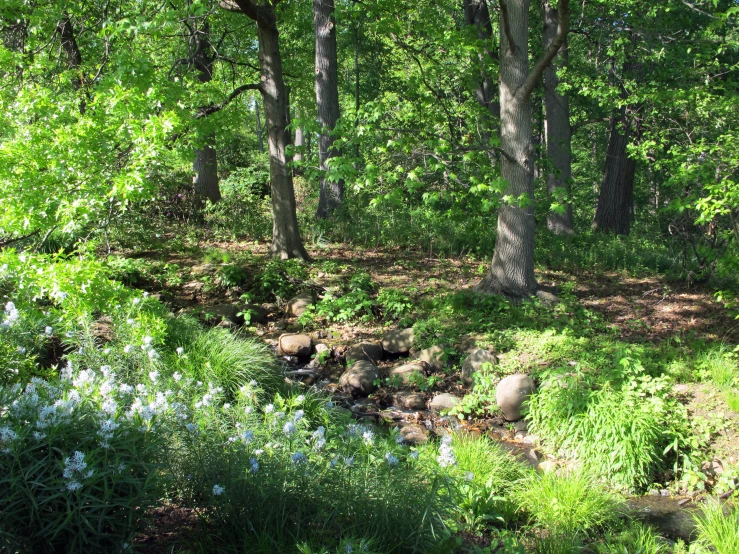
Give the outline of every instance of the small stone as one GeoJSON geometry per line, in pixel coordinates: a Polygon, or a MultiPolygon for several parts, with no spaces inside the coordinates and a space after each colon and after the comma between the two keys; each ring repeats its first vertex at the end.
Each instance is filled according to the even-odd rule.
{"type": "Polygon", "coordinates": [[[670,497],[671,495],[670,491],[666,489],[660,489],[659,494],[660,492],[660,496],[665,497],[670,497]]]}
{"type": "Polygon", "coordinates": [[[526,432],[527,430],[527,422],[523,420],[520,420],[515,423],[513,427],[515,432],[526,432]]]}
{"type": "Polygon", "coordinates": [[[543,461],[538,464],[537,469],[545,473],[550,473],[555,471],[557,467],[556,462],[550,461],[543,461]]]}
{"type": "Polygon", "coordinates": [[[361,360],[356,362],[344,372],[340,378],[339,385],[355,396],[366,396],[373,392],[377,387],[375,383],[380,377],[377,367],[371,362],[361,360]]]}
{"type": "Polygon", "coordinates": [[[534,435],[525,435],[522,440],[523,444],[532,446],[536,444],[538,440],[538,437],[534,435]]]}
{"type": "Polygon", "coordinates": [[[421,361],[425,362],[435,371],[442,371],[446,364],[446,355],[443,348],[440,346],[433,346],[423,350],[419,353],[418,357],[421,361]]]}
{"type": "Polygon", "coordinates": [[[312,347],[312,340],[309,335],[301,334],[284,334],[279,337],[278,344],[278,355],[285,356],[295,356],[303,358],[306,358],[310,356],[312,347]]]}
{"type": "Polygon", "coordinates": [[[428,443],[428,432],[426,428],[417,424],[407,424],[400,428],[400,435],[403,439],[404,442],[410,445],[418,445],[428,443]]]}
{"type": "Polygon", "coordinates": [[[348,364],[361,360],[369,361],[375,364],[383,359],[383,348],[381,344],[376,342],[363,342],[350,347],[345,353],[345,357],[348,364]]]}
{"type": "Polygon", "coordinates": [[[224,321],[228,321],[236,326],[243,325],[245,320],[239,307],[231,304],[225,303],[207,307],[203,310],[203,315],[206,321],[218,324],[224,321]]]}
{"type": "Polygon", "coordinates": [[[443,393],[435,396],[431,401],[429,405],[430,409],[437,411],[445,411],[449,410],[461,402],[460,398],[449,393],[443,393]]]}
{"type": "Polygon", "coordinates": [[[319,343],[315,345],[315,351],[318,355],[324,352],[329,352],[331,348],[327,345],[322,343],[319,343]]]}
{"type": "Polygon", "coordinates": [[[496,389],[496,402],[506,420],[511,421],[516,421],[522,418],[522,408],[536,388],[532,379],[528,376],[524,374],[515,374],[506,377],[500,381],[496,389]]]}
{"type": "Polygon", "coordinates": [[[415,339],[415,335],[412,328],[400,330],[392,330],[385,333],[382,338],[382,346],[385,352],[396,355],[401,354],[407,354],[412,347],[415,339]]]}
{"type": "Polygon", "coordinates": [[[402,384],[409,384],[411,375],[415,374],[419,374],[423,375],[424,370],[424,366],[419,363],[411,362],[396,367],[390,370],[390,374],[391,381],[398,378],[402,384]]]}
{"type": "Polygon", "coordinates": [[[426,398],[423,394],[404,391],[395,395],[394,399],[396,405],[404,409],[411,410],[422,410],[426,408],[426,398]]]}
{"type": "Polygon", "coordinates": [[[299,317],[305,313],[308,306],[314,305],[315,301],[311,292],[302,292],[288,301],[286,305],[286,312],[288,316],[299,317]]]}
{"type": "Polygon", "coordinates": [[[287,323],[284,321],[278,321],[274,323],[274,329],[277,330],[285,330],[287,327],[287,323]]]}
{"type": "Polygon", "coordinates": [[[482,369],[483,365],[487,363],[493,366],[497,364],[497,358],[487,350],[480,348],[478,348],[471,353],[464,361],[462,365],[461,378],[464,383],[470,386],[474,384],[474,374],[478,372],[482,369]]]}

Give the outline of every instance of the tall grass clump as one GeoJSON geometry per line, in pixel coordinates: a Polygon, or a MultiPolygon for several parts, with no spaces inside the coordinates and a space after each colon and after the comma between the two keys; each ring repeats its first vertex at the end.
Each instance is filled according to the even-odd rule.
{"type": "Polygon", "coordinates": [[[284,381],[273,354],[263,342],[232,333],[227,330],[215,328],[206,330],[197,328],[182,333],[172,342],[177,346],[169,364],[172,370],[194,378],[203,382],[212,383],[223,388],[232,396],[242,386],[251,381],[257,381],[263,390],[273,393],[283,385],[284,381]]]}
{"type": "Polygon", "coordinates": [[[606,491],[594,484],[592,477],[582,472],[559,476],[552,473],[536,474],[521,482],[514,495],[521,509],[528,516],[530,524],[539,529],[546,530],[550,535],[560,537],[591,537],[595,533],[616,523],[623,513],[623,501],[617,496],[606,491]]]}
{"type": "Polygon", "coordinates": [[[700,513],[696,517],[698,552],[703,553],[714,552],[718,554],[735,554],[739,552],[739,509],[726,507],[717,501],[704,504],[700,513]]]}
{"type": "Polygon", "coordinates": [[[659,536],[652,528],[645,524],[640,522],[630,522],[625,529],[614,533],[612,532],[606,533],[604,539],[595,545],[594,550],[597,554],[667,554],[669,551],[666,541],[659,536]]]}
{"type": "Polygon", "coordinates": [[[455,493],[455,502],[461,519],[470,529],[479,529],[487,525],[496,525],[507,524],[516,518],[517,505],[512,499],[512,492],[522,480],[532,471],[486,436],[476,437],[470,434],[455,434],[453,441],[453,450],[456,463],[455,469],[459,478],[455,493]]]}
{"type": "Polygon", "coordinates": [[[645,487],[650,483],[655,472],[673,466],[682,460],[683,450],[682,437],[688,436],[687,418],[684,408],[668,397],[669,385],[666,377],[650,377],[638,362],[623,358],[619,366],[610,371],[590,372],[581,370],[571,373],[550,376],[530,401],[530,430],[550,446],[564,455],[577,460],[594,476],[609,481],[611,485],[629,491],[645,487]]]}

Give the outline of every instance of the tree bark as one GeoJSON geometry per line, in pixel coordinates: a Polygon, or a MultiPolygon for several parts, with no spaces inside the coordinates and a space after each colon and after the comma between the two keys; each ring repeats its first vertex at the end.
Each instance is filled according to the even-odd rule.
{"type": "MultiPolygon", "coordinates": [[[[215,133],[209,133],[204,139],[204,146],[196,149],[193,165],[193,188],[196,195],[215,203],[221,199],[218,174],[217,153],[214,147],[215,143],[215,133]]],[[[193,31],[189,39],[190,54],[193,65],[197,71],[198,80],[202,83],[211,82],[213,71],[213,57],[211,53],[209,26],[206,20],[201,28],[193,27],[193,31]]]]}
{"type": "MultiPolygon", "coordinates": [[[[545,122],[546,146],[547,155],[551,164],[551,169],[547,178],[547,189],[551,197],[556,201],[564,204],[564,212],[550,210],[547,217],[548,230],[556,234],[574,234],[572,205],[566,200],[571,178],[571,134],[569,100],[568,95],[562,95],[556,90],[559,84],[558,69],[568,67],[568,44],[566,36],[556,57],[544,72],[544,83],[546,118],[545,122]]],[[[551,0],[544,0],[544,48],[548,49],[557,34],[558,13],[551,0]]]]}
{"type": "Polygon", "coordinates": [[[501,174],[507,185],[499,212],[495,250],[489,272],[477,287],[479,291],[496,293],[519,298],[529,296],[536,292],[537,286],[534,274],[534,249],[535,227],[533,204],[534,197],[531,94],[544,70],[556,55],[566,35],[569,22],[569,0],[559,0],[559,23],[556,35],[550,46],[529,72],[528,63],[528,22],[529,0],[501,0],[500,67],[501,146],[504,153],[501,162],[501,174]]]}
{"type": "Polygon", "coordinates": [[[261,92],[263,98],[270,163],[270,176],[273,223],[273,234],[270,254],[281,259],[296,258],[306,260],[310,259],[300,237],[296,212],[296,204],[291,170],[288,166],[285,150],[289,142],[287,123],[287,96],[283,77],[279,43],[279,37],[273,3],[258,6],[257,29],[259,47],[261,78],[261,92]]]}
{"type": "Polygon", "coordinates": [[[255,99],[255,104],[256,126],[256,132],[258,140],[260,154],[264,152],[263,134],[261,120],[260,109],[258,100],[255,99]]]}
{"type": "Polygon", "coordinates": [[[313,4],[316,46],[315,63],[315,85],[318,113],[318,121],[321,127],[319,142],[319,159],[321,172],[319,204],[316,216],[319,220],[330,217],[341,207],[344,195],[344,180],[328,177],[330,159],[341,155],[341,151],[334,147],[335,138],[333,134],[340,115],[338,92],[338,68],[336,34],[334,15],[334,0],[314,0],[313,4]]]}
{"type": "MultiPolygon", "coordinates": [[[[67,60],[67,67],[71,70],[77,70],[77,74],[72,81],[74,88],[79,91],[84,86],[84,76],[80,68],[82,64],[83,60],[81,52],[77,43],[72,22],[68,15],[57,23],[56,31],[60,34],[61,40],[61,46],[65,53],[67,60]]],[[[86,110],[86,101],[84,95],[80,100],[79,109],[80,113],[84,114],[86,110]]]]}
{"type": "Polygon", "coordinates": [[[625,235],[629,235],[633,198],[633,189],[636,161],[627,155],[627,146],[629,141],[630,127],[625,108],[621,107],[617,115],[612,116],[610,123],[610,132],[605,169],[598,200],[593,227],[595,231],[625,235]]]}

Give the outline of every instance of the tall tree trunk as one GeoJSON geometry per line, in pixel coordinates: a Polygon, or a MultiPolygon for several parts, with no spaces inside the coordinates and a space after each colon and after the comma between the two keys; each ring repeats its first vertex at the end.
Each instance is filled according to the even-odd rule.
{"type": "Polygon", "coordinates": [[[321,127],[319,142],[319,156],[321,175],[319,203],[316,218],[321,219],[332,216],[342,205],[344,193],[344,179],[336,179],[328,176],[329,160],[342,154],[339,150],[333,147],[335,139],[332,134],[339,118],[338,79],[338,68],[336,34],[334,15],[334,0],[313,0],[313,6],[316,44],[315,65],[315,85],[318,113],[318,121],[321,127]]]}
{"type": "Polygon", "coordinates": [[[501,146],[503,151],[501,173],[507,184],[503,203],[499,211],[495,251],[489,272],[476,288],[481,291],[498,293],[513,297],[525,297],[534,293],[537,288],[534,272],[534,249],[535,227],[533,204],[534,197],[531,94],[544,70],[555,56],[566,35],[569,21],[569,0],[559,0],[559,25],[555,39],[530,71],[528,65],[528,24],[529,0],[501,0],[500,89],[501,123],[501,146]]]}
{"type": "Polygon", "coordinates": [[[300,237],[296,212],[296,204],[291,170],[288,166],[285,150],[289,142],[287,123],[287,97],[283,76],[275,12],[272,3],[259,6],[259,15],[257,22],[261,76],[261,92],[263,97],[270,162],[270,176],[273,223],[273,234],[270,254],[281,259],[297,258],[306,260],[310,259],[300,237]]]}
{"type": "Polygon", "coordinates": [[[463,4],[466,24],[475,27],[478,37],[485,46],[485,55],[479,57],[482,68],[480,72],[480,80],[476,89],[476,98],[479,104],[486,108],[492,116],[499,117],[500,113],[500,105],[496,100],[496,91],[493,80],[486,68],[488,62],[487,58],[495,58],[497,53],[493,46],[493,32],[487,0],[464,0],[463,4]]]}
{"type": "Polygon", "coordinates": [[[301,175],[303,170],[302,168],[302,164],[304,160],[304,148],[305,142],[304,133],[302,127],[297,127],[295,130],[295,136],[294,145],[295,149],[293,157],[293,163],[295,164],[294,171],[294,175],[301,175]]]}
{"type": "MultiPolygon", "coordinates": [[[[214,147],[215,143],[215,133],[209,133],[204,139],[204,145],[195,150],[195,158],[193,164],[193,188],[196,195],[215,203],[221,199],[218,174],[217,153],[214,147]]],[[[213,58],[211,51],[209,25],[206,21],[201,28],[193,27],[193,32],[190,37],[189,47],[193,64],[198,73],[198,79],[202,84],[211,81],[213,69],[213,58]]]]}
{"type": "MultiPolygon", "coordinates": [[[[563,210],[550,210],[547,217],[548,229],[556,234],[573,234],[574,230],[571,204],[566,200],[571,176],[571,134],[569,100],[568,95],[562,95],[556,90],[559,84],[558,69],[568,67],[568,43],[566,37],[556,57],[544,72],[544,83],[546,118],[546,152],[552,167],[547,178],[547,189],[551,197],[557,202],[563,205],[563,210]]],[[[548,48],[556,35],[558,19],[557,9],[552,4],[552,0],[544,0],[544,49],[548,48]]]]}
{"type": "Polygon", "coordinates": [[[260,110],[259,103],[255,98],[255,104],[256,126],[256,131],[258,139],[259,149],[260,153],[264,152],[263,134],[262,129],[260,110]]]}
{"type": "MultiPolygon", "coordinates": [[[[68,15],[57,23],[56,31],[60,34],[61,40],[61,46],[65,53],[67,60],[67,67],[71,70],[77,70],[77,74],[72,81],[75,90],[80,90],[84,84],[84,76],[80,68],[83,60],[81,52],[77,43],[72,22],[68,15]]],[[[79,109],[80,113],[84,114],[86,110],[86,101],[83,96],[80,100],[79,109]]]]}
{"type": "Polygon", "coordinates": [[[622,107],[610,120],[610,132],[605,169],[598,200],[593,227],[596,231],[625,235],[629,235],[633,198],[633,189],[636,161],[627,155],[627,146],[629,141],[630,127],[625,108],[622,107]]]}

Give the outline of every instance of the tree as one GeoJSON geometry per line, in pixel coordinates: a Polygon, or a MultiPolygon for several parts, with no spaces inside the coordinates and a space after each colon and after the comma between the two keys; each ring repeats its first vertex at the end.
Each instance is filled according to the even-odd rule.
{"type": "Polygon", "coordinates": [[[259,90],[263,98],[270,165],[271,202],[273,221],[273,233],[270,254],[281,259],[296,258],[306,260],[310,259],[300,237],[297,219],[295,198],[292,175],[286,155],[286,148],[290,142],[287,117],[287,93],[283,77],[277,22],[275,7],[279,0],[274,2],[257,3],[252,0],[224,0],[220,5],[226,10],[241,12],[256,22],[261,76],[259,85],[252,87],[259,90]]]}
{"type": "MultiPolygon", "coordinates": [[[[196,149],[193,165],[194,176],[193,181],[193,187],[196,194],[213,202],[218,202],[221,198],[219,186],[217,156],[217,152],[215,148],[215,136],[214,132],[209,132],[204,139],[204,145],[196,149]]],[[[190,30],[189,42],[190,58],[197,72],[198,80],[202,83],[210,82],[213,76],[213,66],[214,58],[211,51],[209,24],[206,19],[199,29],[194,23],[190,30]]]]}
{"type": "Polygon", "coordinates": [[[559,51],[566,37],[569,23],[569,0],[559,0],[557,30],[549,46],[530,71],[528,56],[528,26],[529,0],[501,0],[500,77],[501,141],[502,155],[501,174],[507,185],[498,215],[497,234],[493,259],[488,274],[477,286],[477,290],[515,297],[525,297],[535,293],[537,286],[534,271],[534,249],[535,227],[533,206],[534,196],[531,94],[538,80],[559,51]]]}
{"type": "Polygon", "coordinates": [[[315,51],[315,85],[319,124],[321,129],[319,139],[319,157],[321,173],[319,203],[316,217],[322,219],[330,216],[342,205],[344,193],[344,180],[330,175],[329,168],[329,159],[341,155],[341,151],[334,146],[335,138],[332,134],[340,117],[338,87],[338,67],[336,33],[334,15],[334,0],[313,0],[316,47],[315,51]]]}
{"type": "MultiPolygon", "coordinates": [[[[553,208],[548,214],[547,219],[548,229],[556,234],[570,234],[574,233],[573,224],[572,205],[566,200],[571,176],[571,135],[569,97],[560,93],[557,89],[559,84],[558,70],[567,67],[569,54],[566,35],[556,56],[550,65],[544,70],[544,96],[546,115],[545,126],[546,150],[551,167],[547,177],[547,191],[556,200],[553,208]]],[[[550,0],[545,0],[543,17],[544,21],[544,49],[549,48],[556,35],[559,17],[557,11],[550,0]]]]}

